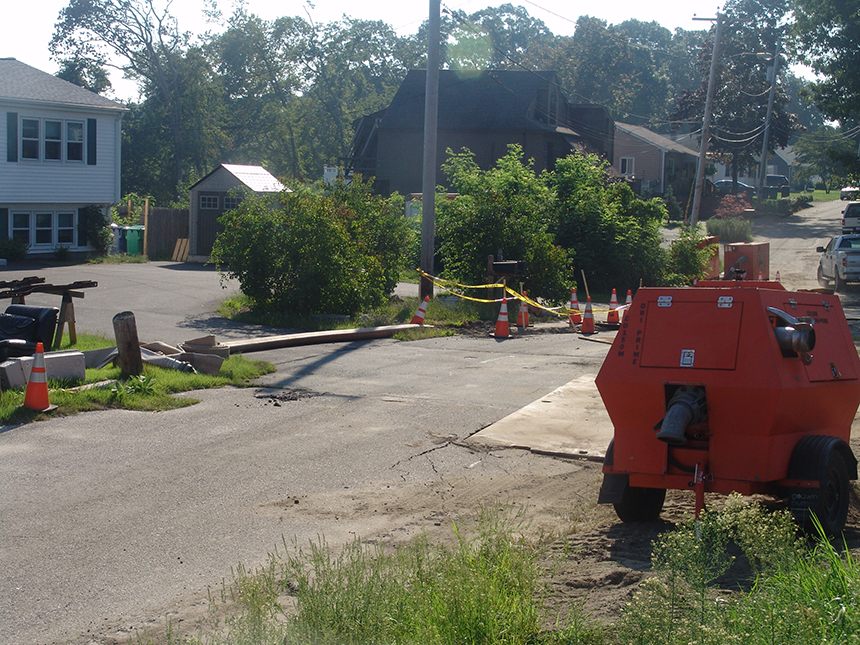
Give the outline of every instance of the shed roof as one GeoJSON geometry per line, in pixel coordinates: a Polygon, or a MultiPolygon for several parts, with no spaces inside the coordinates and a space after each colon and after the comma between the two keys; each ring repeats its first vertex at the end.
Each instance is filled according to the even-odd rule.
{"type": "Polygon", "coordinates": [[[254,165],[221,164],[204,177],[194,184],[191,188],[195,188],[204,182],[214,174],[222,170],[226,171],[233,176],[241,183],[256,193],[275,193],[283,191],[292,192],[263,167],[254,165]]]}
{"type": "Polygon", "coordinates": [[[0,99],[86,108],[105,109],[119,111],[128,110],[119,103],[21,62],[13,58],[0,58],[0,99]]]}
{"type": "MultiPolygon", "coordinates": [[[[495,70],[476,72],[460,72],[453,70],[440,70],[439,82],[438,122],[440,130],[545,130],[548,126],[529,118],[529,110],[538,89],[559,84],[555,72],[536,72],[513,70],[495,70]]],[[[426,86],[426,70],[410,70],[391,102],[380,122],[380,129],[408,130],[423,129],[426,86]]],[[[566,117],[560,104],[560,122],[566,117]]]]}

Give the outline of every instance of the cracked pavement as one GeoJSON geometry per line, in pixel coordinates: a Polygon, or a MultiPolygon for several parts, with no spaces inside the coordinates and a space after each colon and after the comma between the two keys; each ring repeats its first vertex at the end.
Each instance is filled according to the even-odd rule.
{"type": "MultiPolygon", "coordinates": [[[[304,544],[322,535],[332,545],[357,537],[396,541],[449,524],[450,520],[495,498],[540,505],[540,485],[570,488],[573,502],[580,494],[573,482],[580,471],[597,465],[554,459],[520,450],[480,450],[463,444],[463,439],[582,374],[596,370],[609,346],[582,341],[572,334],[529,335],[500,342],[490,338],[449,337],[410,342],[383,340],[267,351],[252,355],[275,363],[277,371],[260,379],[256,388],[213,390],[182,395],[201,399],[196,406],[156,414],[124,411],[95,412],[18,427],[0,427],[0,544],[0,563],[7,577],[0,591],[0,642],[10,645],[40,643],[110,643],[163,626],[167,617],[179,632],[205,618],[208,590],[217,589],[239,563],[252,569],[286,541],[304,544]]],[[[109,302],[90,292],[77,306],[78,331],[105,329],[93,311],[122,311],[145,307],[146,297],[175,299],[172,322],[162,301],[137,320],[141,338],[174,342],[205,333],[234,338],[257,331],[226,324],[204,311],[195,318],[215,322],[187,329],[183,285],[165,288],[165,274],[177,273],[194,279],[194,306],[202,310],[223,296],[211,274],[170,272],[158,264],[136,266],[134,302],[123,301],[108,268],[97,268],[109,302]]]]}

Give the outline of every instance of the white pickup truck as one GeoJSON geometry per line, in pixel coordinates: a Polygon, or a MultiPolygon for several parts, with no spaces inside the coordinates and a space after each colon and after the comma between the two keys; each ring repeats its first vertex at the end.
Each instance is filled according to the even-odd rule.
{"type": "Polygon", "coordinates": [[[823,287],[827,287],[832,280],[835,284],[833,288],[837,291],[843,290],[846,282],[855,282],[860,281],[860,233],[833,237],[826,247],[817,247],[817,252],[822,253],[817,272],[818,283],[823,287]]]}
{"type": "Polygon", "coordinates": [[[860,232],[860,202],[850,202],[842,212],[843,217],[841,223],[843,234],[860,232]]]}

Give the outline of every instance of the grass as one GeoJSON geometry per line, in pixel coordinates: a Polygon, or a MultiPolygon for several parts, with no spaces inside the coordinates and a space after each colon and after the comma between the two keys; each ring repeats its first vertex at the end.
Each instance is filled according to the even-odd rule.
{"type": "Polygon", "coordinates": [[[304,547],[285,543],[282,551],[270,555],[267,565],[251,573],[240,566],[214,603],[236,609],[212,634],[185,642],[213,645],[353,645],[379,643],[411,645],[524,644],[584,643],[597,641],[572,640],[569,629],[555,634],[541,634],[542,619],[539,552],[521,537],[518,512],[510,507],[479,508],[474,530],[468,534],[454,523],[454,545],[446,547],[422,537],[405,546],[389,549],[356,540],[335,551],[321,538],[304,547]],[[282,603],[288,595],[294,610],[282,603]]]}
{"type": "MultiPolygon", "coordinates": [[[[773,512],[732,495],[723,510],[703,513],[699,522],[691,521],[665,533],[653,543],[652,576],[647,577],[614,625],[597,624],[575,608],[564,624],[545,631],[543,572],[538,564],[541,551],[523,539],[518,515],[509,507],[480,508],[472,535],[463,534],[455,523],[453,547],[420,538],[394,550],[355,541],[336,551],[321,538],[305,547],[285,543],[283,551],[270,554],[267,565],[253,572],[239,567],[213,603],[213,609],[228,607],[227,617],[210,632],[180,642],[209,645],[356,645],[375,642],[395,645],[457,645],[464,643],[487,645],[570,645],[805,644],[860,642],[860,564],[820,535],[810,540],[798,536],[797,526],[786,511],[773,512]]],[[[180,643],[168,632],[168,644],[180,643]]],[[[137,643],[152,642],[139,636],[137,643]]]]}
{"type": "MultiPolygon", "coordinates": [[[[219,373],[212,375],[181,372],[144,364],[143,377],[123,379],[119,368],[110,366],[99,370],[87,369],[84,383],[49,380],[48,385],[50,402],[58,408],[45,414],[23,407],[26,388],[0,391],[0,425],[21,424],[50,417],[69,415],[87,411],[119,408],[146,411],[161,411],[193,405],[197,399],[173,397],[175,393],[226,386],[246,386],[255,378],[275,370],[273,365],[262,361],[251,360],[236,354],[224,362],[219,373]],[[86,389],[79,386],[103,384],[86,389]]],[[[83,351],[115,346],[110,340],[101,337],[79,334],[74,348],[83,351]]],[[[72,348],[65,336],[61,349],[72,348]]]]}
{"type": "Polygon", "coordinates": [[[814,202],[821,202],[839,200],[840,198],[840,188],[834,188],[829,193],[822,190],[815,189],[812,194],[814,202]]]}
{"type": "Polygon", "coordinates": [[[149,260],[148,256],[142,254],[136,255],[129,255],[125,253],[118,253],[102,256],[94,256],[88,259],[86,263],[95,264],[113,264],[136,263],[147,263],[149,260]]]}

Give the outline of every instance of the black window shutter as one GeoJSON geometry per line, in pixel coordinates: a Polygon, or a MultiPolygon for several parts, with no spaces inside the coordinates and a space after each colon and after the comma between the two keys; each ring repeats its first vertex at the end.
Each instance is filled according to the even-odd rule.
{"type": "Polygon", "coordinates": [[[97,148],[96,144],[97,126],[97,119],[91,118],[87,120],[87,165],[96,165],[97,161],[97,148]]]}
{"type": "Polygon", "coordinates": [[[9,239],[9,208],[0,208],[0,239],[9,239]]]}
{"type": "Polygon", "coordinates": [[[13,112],[7,112],[7,162],[18,162],[18,114],[13,112]]]}
{"type": "Polygon", "coordinates": [[[87,238],[87,217],[88,207],[78,208],[78,246],[86,246],[88,241],[87,238]]]}

